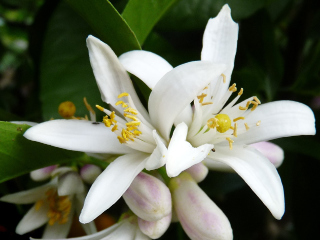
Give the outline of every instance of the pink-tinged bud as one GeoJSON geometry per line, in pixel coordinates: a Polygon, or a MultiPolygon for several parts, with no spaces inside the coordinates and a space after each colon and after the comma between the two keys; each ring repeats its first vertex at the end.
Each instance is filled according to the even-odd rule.
{"type": "Polygon", "coordinates": [[[95,180],[101,173],[101,168],[95,165],[89,164],[87,164],[82,167],[80,171],[81,179],[82,177],[83,181],[89,184],[92,184],[95,180]]]}
{"type": "Polygon", "coordinates": [[[186,172],[188,172],[197,183],[198,183],[204,180],[207,175],[209,170],[208,169],[204,164],[200,162],[200,163],[194,165],[186,170],[186,172]]]}
{"type": "Polygon", "coordinates": [[[51,173],[58,167],[55,165],[51,165],[53,166],[50,166],[35,170],[31,172],[30,171],[30,176],[32,180],[37,181],[43,181],[49,179],[51,177],[51,173]]]}
{"type": "Polygon", "coordinates": [[[275,167],[279,167],[282,163],[284,159],[284,152],[282,148],[275,144],[270,142],[260,142],[249,145],[256,149],[269,159],[269,160],[275,167]]]}
{"type": "Polygon", "coordinates": [[[161,237],[166,231],[170,225],[171,221],[171,212],[170,214],[161,219],[157,221],[149,222],[151,221],[146,221],[140,218],[138,218],[138,224],[142,233],[143,233],[152,239],[157,239],[161,237]]]}
{"type": "Polygon", "coordinates": [[[171,213],[172,207],[171,196],[170,192],[168,188],[163,182],[156,178],[148,174],[141,172],[133,181],[127,191],[123,195],[124,200],[133,212],[139,217],[147,221],[156,221],[161,219],[171,213]]]}
{"type": "Polygon", "coordinates": [[[83,192],[84,190],[84,186],[82,181],[78,173],[73,171],[69,171],[71,172],[67,172],[59,176],[58,181],[58,195],[61,196],[71,195],[83,192]]]}
{"type": "Polygon", "coordinates": [[[176,213],[184,230],[191,239],[199,239],[226,240],[233,239],[232,229],[228,219],[222,211],[218,207],[202,190],[187,172],[183,172],[178,177],[171,179],[169,186],[172,194],[173,202],[176,213]]]}

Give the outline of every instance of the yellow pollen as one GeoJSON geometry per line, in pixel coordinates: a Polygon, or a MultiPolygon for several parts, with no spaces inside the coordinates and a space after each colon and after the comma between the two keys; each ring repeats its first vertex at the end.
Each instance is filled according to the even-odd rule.
{"type": "Polygon", "coordinates": [[[113,128],[111,129],[112,131],[113,132],[117,130],[118,130],[118,125],[115,124],[113,128]]]}
{"type": "Polygon", "coordinates": [[[134,130],[133,133],[134,135],[138,136],[143,133],[137,130],[134,130]]]}
{"type": "Polygon", "coordinates": [[[257,107],[258,105],[257,104],[255,105],[251,108],[251,111],[254,111],[257,107]]]}
{"type": "Polygon", "coordinates": [[[127,127],[128,132],[129,131],[136,130],[138,129],[138,126],[131,126],[127,127]]]}
{"type": "Polygon", "coordinates": [[[95,114],[95,112],[92,108],[91,106],[87,101],[86,97],[85,96],[83,100],[86,107],[88,111],[89,111],[93,114],[95,114]]]}
{"type": "Polygon", "coordinates": [[[238,118],[233,119],[233,122],[235,122],[239,120],[244,120],[246,118],[242,117],[238,117],[238,118]]]}
{"type": "Polygon", "coordinates": [[[196,97],[199,99],[199,103],[202,103],[204,99],[204,98],[208,95],[203,93],[200,95],[196,97]]]}
{"type": "Polygon", "coordinates": [[[138,118],[134,116],[127,114],[126,113],[126,117],[131,119],[135,121],[138,121],[138,118]]]}
{"type": "Polygon", "coordinates": [[[118,139],[121,144],[126,143],[126,140],[120,136],[117,136],[118,139]]]}
{"type": "Polygon", "coordinates": [[[104,108],[98,105],[96,105],[96,108],[99,108],[97,109],[101,111],[104,112],[104,108]]]}
{"type": "Polygon", "coordinates": [[[104,123],[106,127],[110,127],[112,124],[112,120],[107,117],[109,116],[105,116],[103,119],[103,123],[104,123]]]}
{"type": "Polygon", "coordinates": [[[130,121],[132,122],[128,122],[127,121],[126,126],[139,126],[141,122],[139,121],[130,121]]]}
{"type": "Polygon", "coordinates": [[[258,104],[261,104],[261,102],[256,96],[252,98],[255,100],[258,104]]]}
{"type": "Polygon", "coordinates": [[[261,123],[261,121],[258,121],[256,124],[256,126],[259,126],[261,123]]]}
{"type": "Polygon", "coordinates": [[[226,75],[222,73],[221,75],[223,78],[223,83],[226,83],[226,75]]]}
{"type": "Polygon", "coordinates": [[[205,102],[200,104],[203,106],[213,104],[213,102],[205,102]]]}
{"type": "Polygon", "coordinates": [[[117,121],[115,119],[115,112],[114,111],[110,114],[110,118],[113,123],[117,123],[117,121]]]}
{"type": "Polygon", "coordinates": [[[203,90],[208,89],[207,85],[203,90]]]}
{"type": "Polygon", "coordinates": [[[228,115],[226,114],[219,114],[214,117],[218,120],[217,123],[218,121],[217,131],[221,133],[223,133],[230,129],[231,123],[231,121],[228,115]]]}
{"type": "Polygon", "coordinates": [[[229,143],[229,147],[231,151],[233,147],[232,144],[234,141],[228,137],[226,139],[229,143]]]}
{"type": "Polygon", "coordinates": [[[236,84],[234,83],[233,85],[229,87],[229,91],[235,92],[236,90],[237,92],[236,84]]]}
{"type": "Polygon", "coordinates": [[[76,111],[76,108],[74,104],[70,101],[65,101],[60,104],[58,108],[58,112],[63,118],[68,119],[72,118],[74,115],[76,111]]]}
{"type": "Polygon", "coordinates": [[[241,88],[238,94],[240,97],[243,93],[243,88],[241,88]]]}
{"type": "Polygon", "coordinates": [[[119,93],[118,98],[121,98],[125,96],[129,96],[129,94],[125,92],[120,94],[119,93]]]}
{"type": "Polygon", "coordinates": [[[234,126],[234,130],[233,134],[236,138],[237,136],[237,123],[235,123],[234,126]]]}
{"type": "Polygon", "coordinates": [[[134,109],[130,107],[126,109],[125,108],[124,112],[128,112],[134,115],[137,115],[138,114],[137,110],[134,109]]]}
{"type": "Polygon", "coordinates": [[[230,129],[234,130],[234,127],[230,126],[230,129]]]}
{"type": "Polygon", "coordinates": [[[247,123],[244,123],[246,130],[249,130],[249,127],[247,123]]]}
{"type": "Polygon", "coordinates": [[[216,118],[212,118],[207,121],[207,125],[208,127],[213,129],[218,126],[219,126],[218,123],[218,119],[216,118]]]}
{"type": "Polygon", "coordinates": [[[127,108],[128,106],[125,102],[121,101],[118,101],[115,105],[117,106],[121,104],[122,106],[122,108],[127,108]]]}
{"type": "Polygon", "coordinates": [[[245,107],[239,106],[239,110],[247,110],[249,108],[245,107]]]}

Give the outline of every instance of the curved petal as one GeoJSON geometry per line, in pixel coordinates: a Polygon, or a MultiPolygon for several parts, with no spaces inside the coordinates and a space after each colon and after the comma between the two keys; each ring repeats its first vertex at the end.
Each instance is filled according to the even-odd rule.
{"type": "Polygon", "coordinates": [[[157,145],[157,146],[152,153],[146,162],[145,168],[149,171],[152,170],[157,169],[161,167],[166,163],[167,159],[167,149],[157,133],[156,130],[153,130],[153,136],[157,145]]]}
{"type": "Polygon", "coordinates": [[[186,108],[184,108],[176,118],[174,121],[174,125],[176,126],[180,123],[183,122],[189,127],[191,125],[193,116],[193,113],[191,105],[187,105],[186,108]]]}
{"type": "Polygon", "coordinates": [[[102,123],[96,124],[92,122],[83,120],[52,120],[37,125],[28,129],[24,135],[27,139],[69,150],[98,153],[123,154],[133,152],[133,150],[119,143],[116,134],[114,133],[102,123]]]}
{"type": "Polygon", "coordinates": [[[136,153],[134,154],[129,154],[122,156],[118,158],[107,167],[100,175],[96,180],[91,187],[85,200],[84,206],[81,213],[80,218],[80,222],[87,223],[93,220],[102,213],[115,203],[123,194],[128,188],[135,177],[144,169],[146,160],[146,158],[150,155],[141,153],[136,153]]]}
{"type": "Polygon", "coordinates": [[[253,126],[247,131],[239,135],[235,140],[235,144],[249,144],[284,137],[300,135],[314,135],[316,131],[315,128],[315,119],[312,110],[304,104],[292,101],[278,101],[264,104],[259,106],[244,120],[249,126],[253,126]],[[260,125],[256,126],[257,121],[261,121],[260,125]]]}
{"type": "Polygon", "coordinates": [[[219,147],[215,146],[216,151],[214,153],[210,153],[209,157],[215,160],[226,164],[233,168],[244,180],[271,212],[276,219],[281,219],[284,213],[285,208],[284,204],[284,195],[282,183],[277,171],[273,164],[264,156],[258,151],[251,147],[245,146],[236,146],[234,145],[232,151],[227,147],[219,147]]]}
{"type": "Polygon", "coordinates": [[[121,113],[123,112],[121,105],[116,106],[115,104],[118,100],[118,95],[124,92],[129,93],[134,102],[138,110],[148,121],[149,117],[146,110],[141,103],[134,89],[132,82],[127,73],[119,61],[117,57],[111,48],[100,40],[90,35],[87,39],[87,45],[89,52],[90,61],[101,95],[103,101],[110,104],[121,113]]]}
{"type": "Polygon", "coordinates": [[[186,140],[188,129],[187,125],[184,123],[180,123],[176,128],[174,132],[168,147],[168,154],[166,166],[167,173],[169,177],[174,177],[178,176],[181,172],[198,163],[202,161],[206,157],[213,147],[213,144],[205,144],[196,148],[192,147],[192,145],[188,142],[186,140]]]}
{"type": "Polygon", "coordinates": [[[47,214],[48,208],[48,206],[43,206],[38,209],[34,205],[27,213],[22,219],[19,223],[16,228],[16,233],[22,235],[33,230],[38,228],[45,224],[48,220],[47,214]]]}
{"type": "Polygon", "coordinates": [[[150,117],[153,124],[165,140],[169,140],[169,134],[174,121],[179,114],[187,107],[201,90],[212,80],[218,77],[225,69],[225,65],[219,65],[203,61],[198,61],[194,62],[191,62],[178,66],[163,77],[154,88],[150,95],[148,105],[150,117]]]}
{"type": "Polygon", "coordinates": [[[140,50],[133,50],[135,51],[130,51],[123,54],[119,57],[119,60],[126,70],[139,78],[151,89],[153,89],[157,82],[168,72],[174,68],[164,59],[158,55],[148,51],[140,50]]]}
{"type": "Polygon", "coordinates": [[[271,163],[277,168],[281,165],[284,159],[284,153],[283,149],[279,146],[273,143],[269,142],[260,142],[252,144],[249,146],[253,147],[263,154],[264,156],[268,158],[271,163]]]}
{"type": "Polygon", "coordinates": [[[211,61],[211,62],[219,64],[227,64],[227,69],[223,72],[226,76],[226,83],[222,85],[223,87],[222,92],[223,94],[229,85],[231,76],[231,74],[233,69],[237,46],[238,34],[239,29],[238,24],[233,21],[231,17],[231,10],[227,3],[225,4],[219,13],[218,16],[209,20],[204,33],[203,40],[203,48],[201,54],[201,60],[211,61]]]}

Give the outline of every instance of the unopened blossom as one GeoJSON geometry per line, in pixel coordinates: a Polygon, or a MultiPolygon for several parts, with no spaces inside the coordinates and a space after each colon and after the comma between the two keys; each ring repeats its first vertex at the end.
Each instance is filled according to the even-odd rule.
{"type": "MultiPolygon", "coordinates": [[[[80,176],[69,168],[59,168],[52,172],[53,178],[50,182],[44,185],[28,190],[3,196],[0,200],[6,202],[18,204],[29,204],[34,203],[33,207],[30,209],[18,224],[16,228],[16,233],[22,235],[46,224],[46,225],[42,238],[65,238],[69,232],[74,215],[78,212],[78,215],[83,205],[85,195],[83,183],[81,181],[80,176]]],[[[88,235],[97,231],[93,222],[85,225],[82,225],[88,235]]]]}
{"type": "Polygon", "coordinates": [[[55,165],[51,165],[53,166],[50,166],[35,170],[30,172],[30,178],[35,181],[43,181],[49,179],[51,177],[51,173],[58,167],[55,165]]]}
{"type": "Polygon", "coordinates": [[[191,175],[194,180],[198,183],[204,180],[207,175],[209,171],[208,167],[207,167],[201,162],[199,163],[198,163],[185,170],[187,172],[191,175]]]}
{"type": "Polygon", "coordinates": [[[91,164],[85,164],[80,170],[80,175],[84,182],[89,183],[87,184],[92,184],[101,173],[102,172],[101,168],[95,165],[91,164]]]}
{"type": "Polygon", "coordinates": [[[132,211],[140,218],[147,221],[156,221],[161,219],[171,214],[172,208],[171,196],[170,192],[168,188],[163,182],[156,178],[148,174],[141,172],[137,176],[133,181],[127,191],[123,195],[124,200],[132,211]]]}
{"type": "Polygon", "coordinates": [[[283,149],[279,146],[273,143],[269,142],[260,142],[256,143],[250,144],[251,147],[253,147],[263,154],[264,156],[268,158],[271,163],[277,168],[281,165],[284,159],[284,153],[283,149]]]}
{"type": "Polygon", "coordinates": [[[146,221],[140,218],[138,218],[138,224],[141,231],[146,235],[152,239],[157,239],[161,237],[166,231],[170,225],[172,216],[171,211],[170,214],[166,216],[159,220],[155,221],[146,221]]]}
{"type": "MultiPolygon", "coordinates": [[[[289,101],[280,101],[263,104],[256,96],[238,102],[245,90],[230,83],[237,46],[238,32],[238,24],[232,20],[230,6],[224,5],[217,17],[210,19],[206,27],[203,39],[203,48],[201,54],[201,62],[221,65],[220,76],[211,79],[200,76],[199,72],[203,72],[205,77],[211,74],[205,69],[197,70],[199,75],[191,80],[185,75],[181,75],[173,80],[168,77],[172,71],[164,75],[152,89],[149,99],[149,112],[151,120],[159,133],[165,140],[169,140],[172,124],[162,124],[170,119],[175,119],[176,126],[167,149],[162,149],[162,155],[166,155],[166,169],[169,177],[176,177],[183,171],[204,160],[212,166],[227,165],[237,172],[268,208],[276,219],[280,219],[284,213],[284,195],[281,180],[275,167],[264,155],[254,148],[247,145],[277,138],[298,135],[315,135],[315,121],[313,113],[308,106],[297,102],[289,101]],[[192,111],[191,102],[195,106],[192,111]]],[[[119,57],[128,71],[147,82],[153,72],[160,77],[164,71],[156,71],[154,65],[161,66],[158,62],[160,57],[144,51],[132,51],[119,57]],[[143,72],[138,66],[144,66],[143,72]]],[[[182,65],[176,68],[182,68],[186,65],[182,65]]]]}
{"type": "Polygon", "coordinates": [[[233,239],[232,229],[228,219],[215,203],[207,196],[187,172],[184,172],[175,178],[172,178],[169,185],[171,192],[176,213],[183,228],[189,237],[194,240],[200,239],[225,240],[229,240],[233,239]]]}

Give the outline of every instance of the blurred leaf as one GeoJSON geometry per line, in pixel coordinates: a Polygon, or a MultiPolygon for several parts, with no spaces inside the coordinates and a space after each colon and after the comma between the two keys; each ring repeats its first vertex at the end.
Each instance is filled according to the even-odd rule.
{"type": "Polygon", "coordinates": [[[154,26],[159,20],[162,16],[177,0],[164,0],[160,1],[140,0],[130,0],[126,6],[122,14],[123,17],[134,32],[141,45],[143,44],[146,38],[154,26]]]}
{"type": "Polygon", "coordinates": [[[86,21],[92,28],[100,39],[108,44],[113,50],[117,55],[132,50],[141,48],[139,43],[134,33],[127,24],[111,3],[107,0],[66,0],[86,21]]]}
{"type": "Polygon", "coordinates": [[[83,102],[83,97],[87,97],[88,102],[93,106],[102,102],[98,88],[90,66],[88,52],[85,41],[86,37],[93,32],[91,29],[66,3],[62,2],[56,9],[48,25],[47,32],[43,46],[42,58],[40,62],[40,70],[41,92],[40,97],[42,102],[43,116],[46,121],[52,118],[62,118],[58,113],[58,107],[61,102],[68,101],[72,101],[75,105],[77,109],[76,116],[84,117],[88,112],[83,102]]]}
{"type": "Polygon", "coordinates": [[[51,165],[65,163],[79,160],[84,154],[79,152],[69,151],[53,147],[28,140],[23,137],[24,132],[31,126],[24,124],[19,125],[7,122],[0,122],[0,162],[0,182],[2,182],[40,168],[51,165]]]}
{"type": "Polygon", "coordinates": [[[241,19],[249,17],[253,14],[258,10],[262,8],[270,2],[270,0],[224,0],[181,0],[170,10],[160,22],[158,26],[163,30],[181,30],[204,29],[205,26],[209,19],[216,16],[224,4],[229,4],[232,14],[233,19],[237,21],[241,19]]]}

